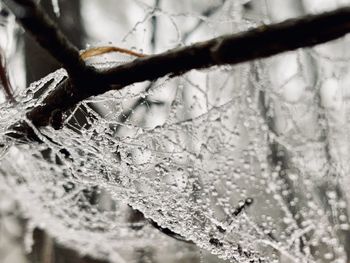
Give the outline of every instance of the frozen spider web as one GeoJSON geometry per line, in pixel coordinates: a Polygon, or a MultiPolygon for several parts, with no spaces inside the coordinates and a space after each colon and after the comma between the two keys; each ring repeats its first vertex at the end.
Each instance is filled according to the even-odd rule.
{"type": "MultiPolygon", "coordinates": [[[[66,72],[61,69],[34,83],[16,97],[16,108],[6,102],[1,105],[0,130],[1,157],[0,180],[15,196],[29,222],[29,228],[43,228],[59,242],[80,252],[115,262],[128,262],[128,256],[138,250],[151,247],[156,251],[180,251],[179,261],[194,249],[188,242],[232,262],[346,262],[349,243],[348,198],[346,191],[348,180],[348,124],[347,68],[343,57],[334,57],[334,48],[347,44],[345,39],[315,49],[295,52],[262,61],[192,72],[170,79],[166,77],[150,83],[137,84],[85,100],[65,115],[63,128],[58,131],[49,126],[37,130],[25,116],[26,112],[41,103],[45,96],[67,78],[66,72]],[[20,120],[32,127],[42,143],[24,143],[8,136],[9,129],[20,120]],[[183,241],[164,235],[165,229],[177,234],[183,241]]],[[[99,69],[118,65],[134,58],[120,54],[88,61],[99,69]]],[[[184,17],[182,13],[170,13],[165,9],[159,13],[175,19],[184,17]]],[[[237,8],[226,3],[223,12],[237,8]]],[[[241,20],[242,26],[250,25],[250,20],[241,20]]],[[[230,23],[218,19],[214,24],[230,23]]]]}

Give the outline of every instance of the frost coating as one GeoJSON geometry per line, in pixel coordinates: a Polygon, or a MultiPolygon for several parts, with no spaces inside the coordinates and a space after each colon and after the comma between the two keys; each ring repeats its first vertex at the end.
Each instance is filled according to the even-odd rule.
{"type": "MultiPolygon", "coordinates": [[[[0,170],[2,182],[15,194],[32,227],[37,226],[46,230],[60,242],[76,249],[83,254],[87,253],[116,262],[128,262],[128,252],[150,246],[161,249],[189,250],[187,245],[166,237],[145,220],[136,218],[128,205],[142,212],[146,217],[194,242],[198,246],[233,262],[346,262],[348,224],[346,186],[341,183],[348,180],[348,160],[347,89],[340,81],[347,81],[346,66],[336,61],[329,62],[324,56],[324,50],[291,53],[267,60],[233,67],[228,66],[204,71],[194,71],[174,79],[160,79],[148,88],[149,83],[140,84],[92,98],[83,102],[65,116],[64,126],[59,132],[50,127],[34,131],[45,143],[24,145],[4,136],[12,124],[25,119],[25,113],[31,108],[42,103],[42,99],[66,77],[65,70],[60,70],[33,84],[16,98],[19,102],[15,108],[5,104],[1,105],[0,129],[2,150],[0,170]],[[319,64],[311,68],[310,56],[319,64]],[[316,68],[319,72],[308,72],[316,68]]],[[[107,68],[131,59],[122,56],[105,60],[89,61],[95,65],[107,68]]]]}
{"type": "MultiPolygon", "coordinates": [[[[141,124],[142,116],[135,111],[134,119],[120,121],[125,108],[123,102],[133,99],[144,98],[146,94],[137,95],[132,86],[121,92],[110,92],[83,102],[67,115],[64,127],[59,132],[50,127],[35,131],[44,144],[19,145],[4,136],[11,123],[24,118],[24,113],[30,108],[41,103],[43,97],[66,77],[65,70],[60,70],[33,84],[18,97],[19,105],[15,108],[2,106],[1,128],[4,147],[0,169],[3,180],[14,192],[31,224],[44,228],[59,241],[84,253],[91,253],[117,262],[127,247],[142,247],[149,243],[161,247],[174,245],[174,241],[143,221],[135,223],[128,221],[126,203],[138,210],[161,226],[166,227],[214,254],[234,262],[278,262],[282,256],[298,262],[317,262],[312,250],[317,246],[330,251],[327,256],[342,261],[344,251],[336,238],[336,227],[325,227],[331,223],[314,190],[321,180],[333,182],[331,175],[312,175],[313,171],[319,173],[323,171],[318,160],[315,167],[298,165],[308,160],[304,154],[307,148],[313,149],[314,153],[322,152],[322,142],[311,142],[302,146],[297,144],[304,136],[295,132],[291,138],[286,135],[280,136],[270,129],[259,103],[262,90],[249,90],[250,81],[244,81],[235,86],[236,77],[244,73],[249,79],[254,77],[249,73],[255,65],[251,64],[232,68],[220,68],[207,72],[194,72],[172,80],[160,80],[147,93],[148,98],[163,93],[163,102],[167,105],[167,117],[162,121],[151,108],[141,124]],[[274,163],[271,145],[276,143],[292,155],[292,167],[285,169],[281,160],[274,163]],[[209,89],[205,92],[194,83],[195,78],[205,77],[209,89]],[[37,98],[39,90],[44,95],[37,98]]],[[[342,215],[342,207],[334,207],[334,213],[339,213],[345,221],[336,226],[348,228],[346,215],[342,215]]],[[[339,204],[337,192],[329,191],[326,198],[339,204]]],[[[300,107],[313,107],[307,100],[300,103],[300,107]]],[[[263,85],[265,79],[258,83],[263,85]]]]}

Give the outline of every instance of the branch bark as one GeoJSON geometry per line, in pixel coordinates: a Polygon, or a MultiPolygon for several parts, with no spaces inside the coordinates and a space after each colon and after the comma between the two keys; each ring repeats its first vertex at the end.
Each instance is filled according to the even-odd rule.
{"type": "Polygon", "coordinates": [[[148,80],[151,81],[169,75],[170,77],[183,74],[194,69],[199,69],[228,64],[235,64],[263,58],[284,52],[312,46],[339,38],[350,32],[350,6],[317,15],[310,15],[300,18],[292,19],[276,24],[266,25],[241,33],[223,36],[207,41],[175,49],[159,54],[136,59],[133,61],[102,72],[98,72],[86,66],[80,57],[77,50],[57,28],[50,19],[33,0],[4,0],[8,7],[12,10],[23,27],[33,35],[37,41],[55,57],[69,73],[71,77],[45,98],[43,105],[28,112],[27,117],[38,127],[48,125],[53,112],[61,112],[73,107],[79,102],[91,96],[102,94],[113,89],[120,89],[131,84],[148,80]]]}
{"type": "Polygon", "coordinates": [[[44,48],[66,69],[69,74],[73,76],[81,74],[83,72],[87,71],[84,61],[80,57],[79,51],[68,39],[56,25],[55,23],[34,0],[2,0],[5,4],[14,14],[18,22],[22,25],[25,30],[29,32],[36,41],[44,48]]]}
{"type": "Polygon", "coordinates": [[[331,12],[327,12],[319,15],[310,15],[300,18],[287,20],[280,23],[269,25],[264,25],[248,31],[236,34],[223,36],[207,41],[184,47],[171,50],[160,54],[138,59],[134,61],[100,73],[101,80],[111,84],[115,84],[123,86],[129,85],[133,83],[148,80],[153,80],[169,74],[173,75],[180,75],[188,71],[195,69],[199,69],[228,64],[235,64],[263,58],[304,47],[309,47],[339,38],[350,32],[350,7],[346,7],[331,12]]]}

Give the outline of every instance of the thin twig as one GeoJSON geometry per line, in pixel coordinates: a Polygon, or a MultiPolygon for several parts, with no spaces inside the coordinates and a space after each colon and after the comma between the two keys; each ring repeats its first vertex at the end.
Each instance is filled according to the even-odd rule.
{"type": "MultiPolygon", "coordinates": [[[[157,38],[158,26],[157,16],[158,15],[154,14],[153,15],[151,19],[152,29],[152,33],[150,43],[151,41],[151,47],[153,53],[156,49],[157,38]]],[[[161,2],[161,0],[156,0],[154,7],[154,13],[159,9],[161,2]]]]}
{"type": "Polygon", "coordinates": [[[15,101],[13,94],[13,90],[8,76],[7,69],[6,60],[4,52],[0,49],[0,80],[4,91],[7,98],[10,102],[14,103],[15,101]]]}
{"type": "Polygon", "coordinates": [[[144,57],[148,55],[144,54],[143,54],[126,49],[118,47],[112,46],[101,46],[103,47],[98,47],[87,49],[80,53],[80,57],[85,60],[89,58],[107,53],[113,52],[117,52],[127,54],[136,57],[144,57]]]}
{"type": "MultiPolygon", "coordinates": [[[[197,29],[201,27],[201,25],[207,20],[200,18],[196,24],[189,30],[183,34],[182,39],[183,42],[185,43],[188,39],[197,29]]],[[[204,11],[201,15],[201,17],[205,17],[207,18],[214,14],[215,13],[221,8],[225,5],[226,0],[222,0],[218,5],[211,7],[204,11]]]]}

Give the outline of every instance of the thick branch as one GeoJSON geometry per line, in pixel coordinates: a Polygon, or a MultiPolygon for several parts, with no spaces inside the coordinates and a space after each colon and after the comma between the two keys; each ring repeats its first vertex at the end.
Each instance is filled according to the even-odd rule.
{"type": "Polygon", "coordinates": [[[78,49],[72,44],[44,11],[34,0],[2,0],[6,5],[15,15],[18,22],[24,27],[26,31],[30,32],[37,42],[44,48],[68,71],[70,75],[77,75],[87,70],[84,62],[80,57],[78,49]]]}
{"type": "Polygon", "coordinates": [[[27,115],[37,127],[48,125],[53,112],[64,111],[74,106],[79,102],[91,96],[101,94],[109,90],[122,88],[133,83],[149,80],[151,81],[167,75],[173,76],[180,75],[193,69],[198,69],[227,64],[235,64],[251,60],[263,58],[283,52],[311,46],[339,38],[350,32],[350,7],[341,8],[336,10],[318,15],[311,15],[300,18],[288,20],[279,24],[266,25],[241,33],[224,36],[189,46],[174,49],[160,54],[139,58],[129,63],[98,73],[88,70],[80,58],[78,52],[56,28],[53,23],[32,0],[4,0],[14,12],[18,19],[26,29],[32,33],[41,45],[45,47],[52,55],[58,59],[69,72],[82,72],[77,80],[76,75],[70,75],[71,79],[58,87],[45,99],[43,105],[32,110],[27,115]]]}
{"type": "Polygon", "coordinates": [[[309,47],[339,38],[350,32],[350,7],[346,7],[319,15],[309,15],[301,18],[288,20],[280,23],[269,25],[264,25],[248,31],[236,34],[224,36],[207,41],[176,49],[160,54],[138,59],[134,61],[106,71],[101,74],[101,80],[111,84],[116,84],[121,86],[125,86],[137,82],[148,80],[153,80],[169,74],[174,75],[179,75],[191,70],[206,68],[213,66],[228,64],[234,64],[267,57],[280,53],[293,50],[304,47],[309,47]]]}

